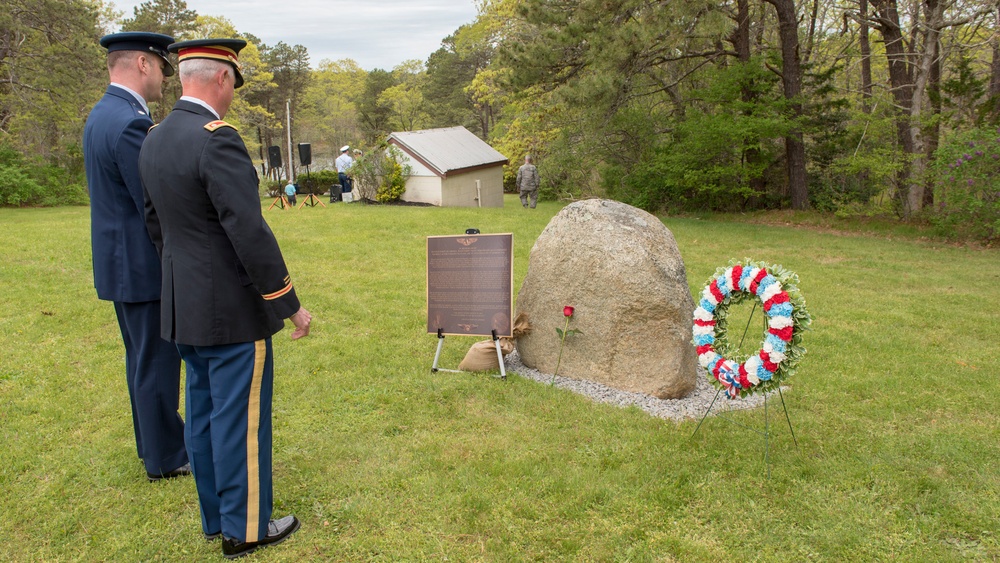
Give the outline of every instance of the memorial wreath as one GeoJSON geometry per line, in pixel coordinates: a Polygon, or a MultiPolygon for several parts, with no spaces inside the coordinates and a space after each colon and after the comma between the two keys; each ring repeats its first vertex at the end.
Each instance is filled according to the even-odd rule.
{"type": "Polygon", "coordinates": [[[727,267],[719,268],[706,285],[694,314],[693,338],[696,346],[700,365],[707,370],[710,381],[725,391],[728,398],[733,398],[773,390],[794,373],[796,365],[806,351],[801,345],[802,334],[812,321],[797,286],[799,277],[779,266],[769,265],[749,260],[731,262],[727,267]],[[740,362],[734,359],[738,353],[738,346],[729,341],[727,330],[727,318],[729,308],[748,299],[759,299],[766,316],[766,330],[761,348],[753,355],[740,362]]]}

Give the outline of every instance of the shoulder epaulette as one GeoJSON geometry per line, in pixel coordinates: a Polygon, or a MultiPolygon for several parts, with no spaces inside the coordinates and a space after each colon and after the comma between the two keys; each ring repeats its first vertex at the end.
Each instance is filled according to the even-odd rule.
{"type": "Polygon", "coordinates": [[[151,125],[147,131],[147,133],[151,131],[157,126],[160,124],[158,123],[154,123],[152,126],[151,125]]]}
{"type": "Polygon", "coordinates": [[[230,127],[237,131],[236,127],[222,120],[217,120],[208,123],[203,127],[207,130],[213,132],[222,127],[230,127]]]}

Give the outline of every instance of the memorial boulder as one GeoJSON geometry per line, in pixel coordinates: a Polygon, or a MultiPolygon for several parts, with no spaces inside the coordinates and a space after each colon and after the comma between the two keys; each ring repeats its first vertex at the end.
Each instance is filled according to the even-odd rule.
{"type": "Polygon", "coordinates": [[[528,315],[533,331],[517,340],[517,348],[524,365],[548,373],[554,373],[559,362],[559,376],[598,382],[623,391],[640,392],[662,399],[681,398],[695,388],[697,357],[692,341],[692,314],[695,306],[687,283],[685,268],[673,235],[655,216],[620,202],[593,199],[570,204],[554,217],[538,238],[530,253],[528,271],[517,296],[516,311],[528,315]],[[568,327],[580,332],[567,337],[560,360],[560,340],[556,329],[565,328],[564,306],[575,307],[568,327]]]}

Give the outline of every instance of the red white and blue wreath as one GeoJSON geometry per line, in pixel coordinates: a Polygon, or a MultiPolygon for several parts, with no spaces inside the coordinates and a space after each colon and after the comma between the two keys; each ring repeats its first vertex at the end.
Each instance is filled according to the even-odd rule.
{"type": "Polygon", "coordinates": [[[811,319],[797,286],[798,276],[778,266],[745,260],[732,262],[727,267],[719,268],[706,285],[694,314],[693,336],[701,366],[706,369],[710,380],[731,398],[772,390],[793,374],[795,366],[807,350],[801,344],[802,334],[809,326],[811,319]],[[759,299],[767,318],[767,326],[761,347],[757,353],[739,361],[735,359],[739,349],[730,342],[727,331],[727,316],[729,308],[748,299],[759,299]]]}

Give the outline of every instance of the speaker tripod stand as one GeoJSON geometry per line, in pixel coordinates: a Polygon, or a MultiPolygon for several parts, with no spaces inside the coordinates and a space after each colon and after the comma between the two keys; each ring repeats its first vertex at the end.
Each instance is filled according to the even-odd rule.
{"type": "Polygon", "coordinates": [[[268,208],[268,211],[276,206],[279,206],[279,209],[283,210],[287,208],[291,208],[291,206],[284,195],[280,195],[274,199],[274,200],[268,208]]]}
{"type": "Polygon", "coordinates": [[[326,206],[315,194],[309,193],[306,198],[304,198],[302,202],[299,206],[299,210],[300,209],[307,205],[311,207],[315,207],[318,204],[326,208],[326,206]]]}

